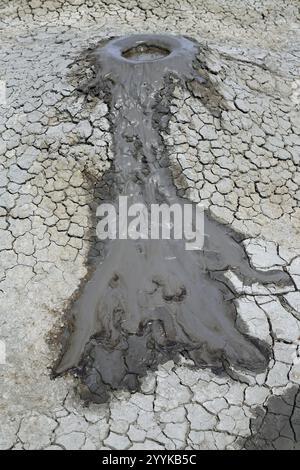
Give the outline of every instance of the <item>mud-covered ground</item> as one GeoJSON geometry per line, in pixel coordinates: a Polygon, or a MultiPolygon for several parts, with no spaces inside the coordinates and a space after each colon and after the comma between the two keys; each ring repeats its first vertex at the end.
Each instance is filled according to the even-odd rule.
{"type": "Polygon", "coordinates": [[[291,449],[300,447],[300,291],[300,180],[299,175],[300,153],[299,1],[195,1],[191,2],[81,1],[6,1],[0,0],[1,65],[0,86],[6,85],[6,101],[0,105],[0,337],[2,348],[0,371],[0,449],[242,449],[291,449]],[[200,98],[196,90],[174,88],[166,127],[161,134],[168,155],[175,184],[181,196],[204,203],[213,217],[246,237],[244,244],[252,266],[260,270],[281,269],[290,273],[293,285],[274,288],[257,284],[246,287],[233,271],[227,271],[227,279],[236,295],[236,328],[269,345],[272,352],[266,371],[257,375],[229,368],[223,372],[206,369],[195,369],[191,361],[182,358],[178,364],[168,361],[142,379],[139,392],[114,391],[106,404],[85,406],[76,390],[79,382],[72,375],[51,380],[51,370],[59,355],[59,342],[55,339],[64,323],[67,306],[87,272],[87,259],[93,243],[95,219],[95,183],[111,165],[113,159],[112,124],[107,104],[94,95],[87,98],[74,90],[78,84],[78,58],[82,51],[105,38],[134,32],[156,32],[186,35],[203,44],[203,58],[209,78],[218,94],[200,98]],[[3,356],[4,343],[6,347],[6,362],[3,356]]]}

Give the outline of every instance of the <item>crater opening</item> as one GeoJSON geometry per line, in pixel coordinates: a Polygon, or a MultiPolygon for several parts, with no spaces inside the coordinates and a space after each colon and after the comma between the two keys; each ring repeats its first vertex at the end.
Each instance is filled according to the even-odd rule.
{"type": "Polygon", "coordinates": [[[169,55],[170,51],[166,48],[160,47],[161,46],[149,45],[144,43],[134,47],[127,49],[122,52],[122,56],[127,59],[142,62],[150,61],[155,60],[159,60],[169,55]]]}

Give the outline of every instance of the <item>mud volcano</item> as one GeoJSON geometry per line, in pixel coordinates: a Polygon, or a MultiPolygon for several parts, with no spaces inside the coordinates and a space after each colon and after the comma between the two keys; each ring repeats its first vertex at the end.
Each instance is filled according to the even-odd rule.
{"type": "MultiPolygon", "coordinates": [[[[232,367],[258,372],[266,368],[269,358],[269,349],[267,345],[239,331],[235,325],[236,313],[234,302],[235,295],[226,284],[225,272],[230,268],[246,285],[255,282],[288,284],[290,279],[286,273],[279,271],[262,272],[253,269],[241,244],[242,237],[230,228],[215,221],[206,212],[204,221],[205,237],[204,248],[200,251],[186,251],[183,240],[126,240],[118,239],[105,242],[103,254],[91,276],[81,287],[70,309],[72,315],[62,356],[56,368],[56,375],[70,370],[75,371],[81,378],[83,398],[97,402],[105,402],[111,389],[138,389],[140,376],[171,358],[175,359],[180,353],[193,360],[197,367],[225,368],[232,367]]],[[[81,90],[95,95],[109,103],[114,145],[114,164],[98,184],[102,202],[117,203],[119,196],[126,196],[129,204],[140,203],[149,208],[152,203],[181,204],[188,202],[178,197],[169,168],[168,157],[161,136],[161,130],[168,128],[170,100],[176,83],[183,87],[193,80],[199,81],[204,90],[207,84],[198,71],[203,68],[198,59],[199,46],[188,38],[162,35],[136,35],[109,40],[99,45],[89,55],[95,71],[94,79],[81,90]]]]}

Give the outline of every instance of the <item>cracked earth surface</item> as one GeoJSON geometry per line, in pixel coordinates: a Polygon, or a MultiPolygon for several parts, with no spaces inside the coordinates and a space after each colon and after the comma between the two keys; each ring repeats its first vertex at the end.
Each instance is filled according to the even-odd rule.
{"type": "Polygon", "coordinates": [[[0,79],[6,81],[7,101],[0,109],[0,339],[6,343],[7,363],[0,366],[0,449],[293,449],[300,448],[300,223],[300,158],[299,5],[297,1],[280,2],[243,0],[225,1],[166,2],[106,1],[12,1],[8,3],[1,0],[0,31],[2,45],[0,79]],[[141,382],[141,390],[133,394],[123,391],[114,392],[107,404],[85,406],[76,393],[77,381],[71,376],[50,380],[51,369],[59,351],[53,336],[63,322],[65,307],[87,272],[87,257],[93,237],[93,184],[110,166],[113,156],[108,108],[101,100],[77,95],[72,77],[73,63],[84,49],[104,38],[135,32],[165,32],[191,36],[203,45],[203,61],[218,93],[214,100],[199,101],[196,87],[190,91],[175,87],[172,99],[170,121],[163,134],[175,183],[180,194],[196,202],[201,201],[215,218],[247,236],[244,242],[251,264],[258,269],[282,269],[289,273],[293,281],[293,287],[245,286],[232,271],[226,274],[238,295],[236,327],[268,343],[272,349],[272,357],[265,373],[253,375],[230,369],[218,375],[208,369],[196,369],[184,358],[177,365],[170,361],[147,375],[141,382]],[[223,98],[229,105],[224,109],[219,105],[223,98]]]}

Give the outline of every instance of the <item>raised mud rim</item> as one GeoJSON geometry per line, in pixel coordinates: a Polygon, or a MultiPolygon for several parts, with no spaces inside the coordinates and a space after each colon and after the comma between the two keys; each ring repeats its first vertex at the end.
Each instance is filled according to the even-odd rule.
{"type": "Polygon", "coordinates": [[[134,64],[139,64],[147,62],[167,61],[191,52],[197,47],[193,42],[182,36],[174,36],[166,34],[135,34],[135,35],[119,37],[111,40],[102,48],[102,52],[119,61],[134,64]],[[151,58],[151,53],[148,58],[141,60],[134,57],[134,52],[142,48],[155,50],[162,53],[160,57],[151,58]]]}

